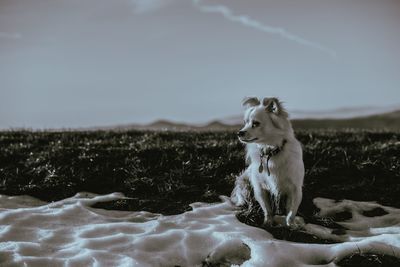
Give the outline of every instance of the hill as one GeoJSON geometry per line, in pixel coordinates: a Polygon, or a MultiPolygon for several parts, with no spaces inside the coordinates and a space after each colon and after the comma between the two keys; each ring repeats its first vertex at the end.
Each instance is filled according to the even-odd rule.
{"type": "MultiPolygon", "coordinates": [[[[300,130],[317,129],[321,129],[325,130],[330,129],[336,130],[351,129],[378,130],[400,131],[400,109],[397,110],[373,115],[362,115],[354,117],[347,117],[342,114],[339,118],[325,117],[322,115],[327,113],[325,112],[319,117],[314,114],[309,118],[305,118],[294,116],[295,118],[291,120],[294,128],[300,130]]],[[[223,119],[218,120],[214,120],[208,123],[202,124],[193,124],[181,122],[176,122],[165,120],[158,120],[148,124],[129,124],[104,127],[81,128],[76,130],[87,130],[91,131],[96,130],[114,130],[118,131],[135,130],[175,131],[236,131],[242,127],[242,116],[238,115],[223,119]]]]}
{"type": "MultiPolygon", "coordinates": [[[[297,119],[293,119],[292,122],[294,129],[304,130],[313,129],[333,129],[337,130],[350,129],[379,130],[389,130],[396,131],[400,130],[400,110],[374,115],[347,118],[336,119],[330,118],[297,119]]],[[[211,131],[232,130],[236,130],[241,128],[240,120],[233,117],[229,121],[221,120],[216,120],[207,124],[199,125],[180,123],[176,123],[164,120],[155,122],[147,125],[130,125],[123,127],[117,127],[123,129],[134,129],[157,130],[171,130],[184,131],[188,130],[197,131],[211,131]]]]}
{"type": "Polygon", "coordinates": [[[292,120],[293,127],[296,129],[366,129],[370,130],[374,129],[383,130],[400,130],[400,110],[395,111],[376,115],[343,119],[306,119],[292,120]]]}

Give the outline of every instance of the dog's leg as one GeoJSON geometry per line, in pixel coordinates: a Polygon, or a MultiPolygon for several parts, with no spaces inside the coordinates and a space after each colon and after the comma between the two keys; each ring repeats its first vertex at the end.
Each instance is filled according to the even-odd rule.
{"type": "Polygon", "coordinates": [[[257,185],[253,184],[254,194],[255,199],[256,199],[263,211],[264,215],[264,220],[263,224],[266,225],[271,225],[273,221],[272,210],[269,196],[266,190],[264,189],[258,184],[257,185]]]}
{"type": "Polygon", "coordinates": [[[287,194],[286,207],[286,222],[287,226],[289,226],[293,225],[294,220],[298,210],[300,204],[302,199],[302,190],[301,188],[297,188],[293,185],[290,189],[291,189],[288,195],[287,194]]]}
{"type": "Polygon", "coordinates": [[[231,194],[231,201],[237,206],[242,206],[246,204],[250,199],[250,193],[251,187],[248,174],[247,170],[244,172],[239,176],[237,178],[235,182],[235,186],[231,194]]]}

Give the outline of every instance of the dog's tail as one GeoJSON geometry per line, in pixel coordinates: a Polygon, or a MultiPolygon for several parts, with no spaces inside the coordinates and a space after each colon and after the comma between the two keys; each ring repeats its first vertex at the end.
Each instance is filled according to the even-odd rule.
{"type": "Polygon", "coordinates": [[[249,177],[246,172],[244,172],[239,176],[237,177],[235,182],[235,186],[231,194],[231,201],[237,206],[243,206],[250,205],[251,199],[251,187],[249,179],[249,177]]]}

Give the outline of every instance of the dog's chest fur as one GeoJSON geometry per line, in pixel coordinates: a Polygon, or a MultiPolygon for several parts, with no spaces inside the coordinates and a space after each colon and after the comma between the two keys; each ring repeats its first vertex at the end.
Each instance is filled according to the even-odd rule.
{"type": "Polygon", "coordinates": [[[286,174],[284,170],[286,168],[279,168],[279,165],[282,165],[282,160],[279,158],[283,155],[276,155],[273,159],[271,158],[268,163],[268,167],[270,171],[269,176],[267,170],[267,163],[264,159],[262,165],[264,166],[262,173],[259,172],[259,165],[261,164],[260,159],[256,160],[249,166],[251,169],[253,179],[251,179],[253,184],[256,183],[263,188],[267,190],[274,195],[278,195],[280,192],[284,191],[285,181],[286,174]]]}
{"type": "Polygon", "coordinates": [[[249,167],[251,173],[250,180],[253,187],[258,186],[268,191],[272,194],[277,196],[288,191],[290,186],[297,185],[298,183],[302,183],[302,178],[299,182],[299,165],[302,165],[302,156],[300,144],[295,139],[295,142],[292,141],[285,145],[284,149],[277,154],[271,157],[269,161],[260,158],[260,149],[257,145],[251,144],[247,145],[247,156],[250,164],[249,167]],[[260,174],[260,169],[261,159],[263,166],[261,173],[260,174]],[[268,176],[267,165],[270,172],[268,176]]]}

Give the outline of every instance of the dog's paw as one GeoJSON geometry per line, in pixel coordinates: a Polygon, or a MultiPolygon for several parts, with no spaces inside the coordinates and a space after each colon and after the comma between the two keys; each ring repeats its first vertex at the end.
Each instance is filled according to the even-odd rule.
{"type": "Polygon", "coordinates": [[[274,221],[272,216],[266,216],[264,217],[263,226],[266,227],[270,227],[274,225],[274,221]]]}
{"type": "Polygon", "coordinates": [[[286,218],[286,226],[291,228],[293,229],[297,229],[302,228],[305,224],[304,220],[300,217],[288,216],[286,218]]]}

